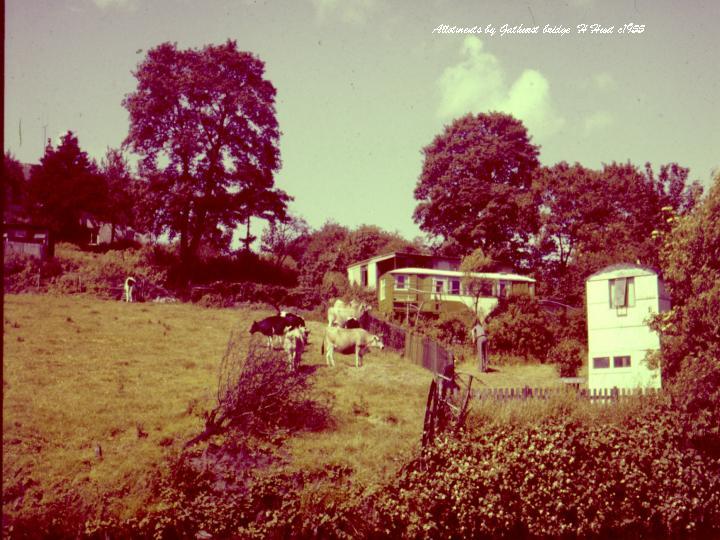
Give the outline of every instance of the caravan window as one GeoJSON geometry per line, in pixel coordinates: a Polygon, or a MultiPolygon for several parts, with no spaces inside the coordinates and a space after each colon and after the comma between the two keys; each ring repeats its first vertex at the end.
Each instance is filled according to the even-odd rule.
{"type": "Polygon", "coordinates": [[[497,294],[498,298],[507,298],[508,294],[508,282],[504,281],[499,281],[498,283],[497,294]]]}
{"type": "Polygon", "coordinates": [[[630,360],[630,356],[615,356],[613,359],[613,367],[616,368],[623,368],[630,367],[631,363],[630,360]]]}
{"type": "Polygon", "coordinates": [[[461,280],[459,279],[451,279],[450,282],[450,294],[455,295],[460,295],[461,293],[461,280]]]}
{"type": "Polygon", "coordinates": [[[433,287],[433,291],[437,294],[441,294],[445,292],[445,283],[446,283],[444,279],[437,279],[437,278],[433,280],[434,284],[433,287]]]}
{"type": "Polygon", "coordinates": [[[620,278],[609,280],[609,304],[611,308],[628,307],[633,307],[635,304],[635,294],[634,277],[628,277],[626,278],[620,278]]]}
{"type": "Polygon", "coordinates": [[[405,275],[395,275],[395,289],[398,290],[406,290],[408,287],[408,283],[407,276],[405,275]]]}
{"type": "Polygon", "coordinates": [[[593,359],[593,367],[594,369],[598,369],[609,368],[610,364],[610,360],[609,357],[596,357],[594,358],[593,359]]]}

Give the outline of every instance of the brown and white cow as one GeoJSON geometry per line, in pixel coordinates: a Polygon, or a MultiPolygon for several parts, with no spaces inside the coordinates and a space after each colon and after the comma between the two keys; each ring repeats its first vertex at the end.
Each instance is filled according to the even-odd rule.
{"type": "Polygon", "coordinates": [[[335,367],[334,352],[345,354],[355,354],[355,363],[356,367],[362,366],[362,359],[372,346],[382,350],[385,346],[379,337],[359,328],[353,329],[347,329],[330,326],[326,330],[325,336],[321,350],[321,354],[325,354],[327,365],[335,367]]]}

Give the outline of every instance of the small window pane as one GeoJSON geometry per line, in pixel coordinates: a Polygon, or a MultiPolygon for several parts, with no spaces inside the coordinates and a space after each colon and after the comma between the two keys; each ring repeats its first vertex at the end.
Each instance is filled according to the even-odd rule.
{"type": "Polygon", "coordinates": [[[509,295],[507,294],[508,290],[507,283],[503,281],[499,281],[498,284],[498,297],[501,298],[505,298],[509,295]]]}
{"type": "Polygon", "coordinates": [[[610,364],[609,357],[597,357],[593,358],[593,368],[597,369],[608,368],[609,368],[610,364]]]}
{"type": "Polygon", "coordinates": [[[630,356],[615,356],[613,359],[613,367],[618,368],[630,367],[630,356]]]}
{"type": "Polygon", "coordinates": [[[460,288],[461,283],[459,279],[454,279],[450,281],[450,293],[454,295],[458,295],[461,294],[460,290],[461,286],[460,288]]]}
{"type": "Polygon", "coordinates": [[[398,289],[406,289],[407,287],[407,283],[406,276],[404,275],[396,275],[395,278],[395,288],[398,289]]]}
{"type": "Polygon", "coordinates": [[[628,307],[634,307],[635,303],[635,296],[634,277],[627,278],[621,278],[609,280],[609,302],[611,308],[628,307]]]}

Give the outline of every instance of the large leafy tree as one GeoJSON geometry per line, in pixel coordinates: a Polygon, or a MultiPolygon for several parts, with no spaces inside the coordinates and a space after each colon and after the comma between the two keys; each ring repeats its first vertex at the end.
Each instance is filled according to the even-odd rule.
{"type": "Polygon", "coordinates": [[[671,381],[674,392],[674,404],[685,416],[687,437],[697,446],[720,457],[720,356],[720,244],[720,173],[718,173],[706,198],[685,216],[670,216],[670,224],[674,226],[670,232],[658,234],[662,244],[661,259],[664,280],[671,297],[672,309],[656,317],[654,327],[662,333],[662,377],[671,381]]]}
{"type": "Polygon", "coordinates": [[[126,96],[123,102],[130,114],[130,129],[125,144],[142,156],[141,169],[147,181],[145,212],[156,233],[167,233],[171,237],[179,236],[181,257],[184,263],[190,262],[204,239],[229,242],[231,232],[239,223],[247,226],[247,247],[251,243],[249,229],[250,217],[257,216],[270,220],[284,217],[288,195],[274,186],[274,174],[280,167],[278,126],[275,111],[275,88],[264,76],[264,63],[251,53],[239,51],[235,42],[229,41],[222,45],[209,45],[199,49],[179,50],[175,44],[165,43],[151,49],[134,74],[139,83],[136,91],[126,96]]]}
{"type": "Polygon", "coordinates": [[[424,231],[441,238],[454,254],[464,255],[478,248],[495,260],[512,263],[520,267],[527,265],[528,241],[537,226],[537,208],[531,189],[533,173],[538,166],[538,147],[532,144],[523,123],[511,116],[500,113],[467,115],[454,121],[423,150],[425,158],[422,171],[414,193],[419,203],[414,212],[414,219],[424,231]]]}
{"type": "Polygon", "coordinates": [[[82,243],[86,230],[81,222],[84,217],[102,218],[107,202],[107,185],[103,176],[99,173],[96,165],[80,147],[77,137],[69,130],[61,139],[60,144],[55,148],[49,141],[39,166],[33,168],[28,187],[28,202],[34,223],[46,226],[54,233],[56,239],[82,243]]]}
{"type": "Polygon", "coordinates": [[[635,262],[654,267],[658,267],[658,234],[668,229],[668,212],[683,214],[693,207],[701,191],[697,183],[687,184],[688,170],[673,163],[662,166],[657,177],[648,163],[643,171],[630,163],[605,165],[601,171],[587,169],[579,164],[569,165],[563,162],[550,167],[539,169],[534,180],[534,189],[540,205],[540,228],[536,236],[537,258],[535,267],[542,294],[553,296],[573,304],[581,304],[584,293],[584,279],[591,273],[607,265],[618,262],[635,262]]]}

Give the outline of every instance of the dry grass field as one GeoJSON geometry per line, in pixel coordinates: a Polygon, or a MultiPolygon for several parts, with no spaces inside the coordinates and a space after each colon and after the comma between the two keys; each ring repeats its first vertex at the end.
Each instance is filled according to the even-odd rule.
{"type": "MultiPolygon", "coordinates": [[[[202,413],[215,405],[218,369],[231,329],[239,330],[246,345],[252,338],[246,331],[252,321],[271,312],[242,309],[208,309],[188,304],[121,303],[80,296],[10,295],[5,296],[3,362],[3,513],[8,516],[28,516],[72,501],[121,517],[129,517],[150,502],[150,480],[187,441],[203,429],[202,413]]],[[[305,470],[328,464],[345,465],[353,469],[353,482],[370,489],[388,480],[418,449],[430,373],[393,353],[372,351],[361,369],[355,369],[352,356],[337,356],[337,368],[327,368],[320,352],[323,324],[310,321],[311,343],[303,358],[304,368],[313,371],[314,390],[319,397],[330,395],[332,426],[324,431],[295,434],[286,444],[287,470],[305,470]]],[[[551,366],[508,366],[478,376],[488,386],[546,386],[558,380],[551,366]]]]}

